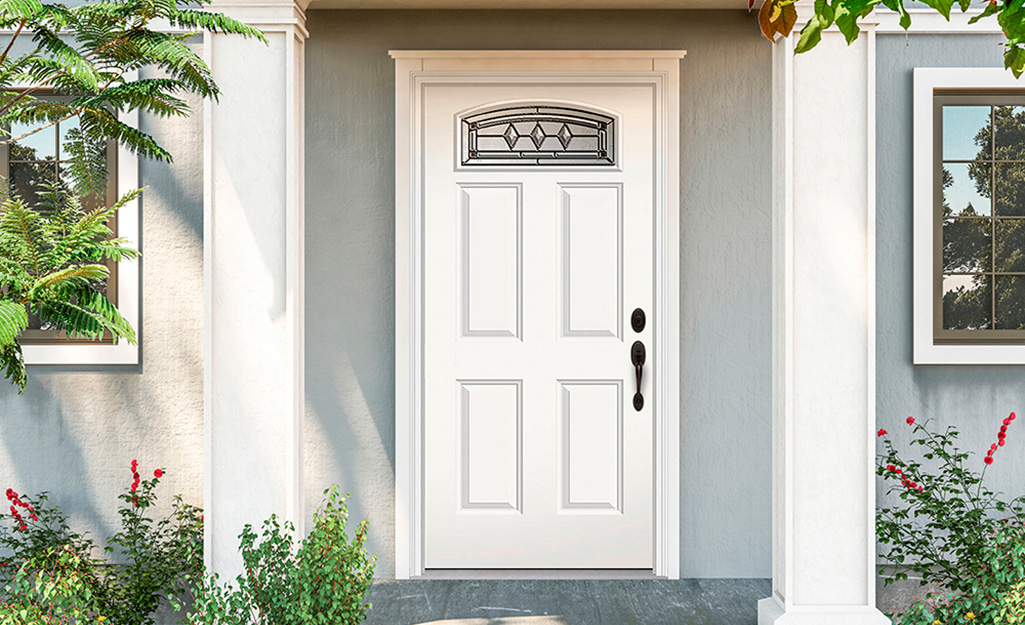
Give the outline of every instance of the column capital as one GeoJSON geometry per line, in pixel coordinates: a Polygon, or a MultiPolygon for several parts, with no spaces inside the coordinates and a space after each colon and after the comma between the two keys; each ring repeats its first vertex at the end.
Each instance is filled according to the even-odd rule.
{"type": "Polygon", "coordinates": [[[211,5],[213,9],[227,14],[236,19],[265,31],[294,31],[297,37],[304,41],[309,35],[306,26],[306,12],[311,0],[214,0],[211,5]]]}

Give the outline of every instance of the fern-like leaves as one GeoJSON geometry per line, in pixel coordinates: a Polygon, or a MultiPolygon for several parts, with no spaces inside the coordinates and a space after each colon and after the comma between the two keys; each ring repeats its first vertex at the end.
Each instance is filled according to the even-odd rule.
{"type": "Polygon", "coordinates": [[[134,258],[140,254],[122,239],[113,238],[108,223],[118,210],[138,196],[139,189],[128,193],[110,207],[86,210],[77,196],[58,186],[54,186],[41,193],[39,207],[28,207],[18,196],[7,196],[0,205],[0,368],[7,378],[24,390],[25,369],[18,337],[29,325],[29,310],[38,315],[45,327],[74,337],[97,340],[109,337],[136,343],[136,332],[104,293],[109,272],[106,261],[134,258]]]}

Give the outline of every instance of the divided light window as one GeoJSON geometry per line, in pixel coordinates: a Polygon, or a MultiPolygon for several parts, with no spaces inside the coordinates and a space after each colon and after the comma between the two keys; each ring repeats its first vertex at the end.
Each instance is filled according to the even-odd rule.
{"type": "MultiPolygon", "coordinates": [[[[78,126],[78,119],[75,117],[44,129],[21,140],[0,146],[0,175],[6,179],[11,191],[31,206],[38,206],[39,192],[54,182],[71,187],[65,171],[67,154],[61,149],[69,131],[78,126]]],[[[22,333],[21,341],[22,345],[41,344],[62,344],[95,343],[88,340],[70,338],[65,334],[46,327],[36,315],[30,315],[30,326],[22,333]]],[[[105,197],[91,196],[82,198],[83,208],[87,210],[113,204],[117,198],[117,151],[113,143],[107,146],[108,180],[105,197]]],[[[117,306],[117,263],[108,260],[110,275],[105,286],[105,295],[117,306]]],[[[31,131],[32,125],[14,124],[6,130],[10,137],[19,137],[31,131]]],[[[109,224],[114,236],[118,236],[116,214],[109,224]]],[[[71,98],[53,95],[36,97],[57,101],[71,98]]],[[[112,343],[112,339],[106,336],[103,342],[112,343]]]]}
{"type": "Polygon", "coordinates": [[[944,94],[935,96],[934,257],[934,339],[937,344],[1025,343],[1025,96],[994,94],[944,94]]]}

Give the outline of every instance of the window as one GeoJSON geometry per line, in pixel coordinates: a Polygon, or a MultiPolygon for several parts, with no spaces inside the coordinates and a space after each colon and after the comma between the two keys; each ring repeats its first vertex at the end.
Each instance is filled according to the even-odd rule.
{"type": "MultiPolygon", "coordinates": [[[[78,118],[73,118],[45,128],[18,141],[0,146],[0,175],[6,179],[14,192],[30,206],[39,205],[39,192],[59,182],[64,183],[66,162],[63,145],[69,132],[78,127],[78,118]]],[[[86,343],[95,345],[95,341],[69,337],[63,333],[47,328],[37,316],[30,315],[28,329],[22,333],[20,341],[23,346],[32,345],[86,343]]],[[[113,204],[117,198],[117,152],[115,144],[109,144],[106,159],[109,177],[105,194],[101,197],[93,196],[82,198],[83,208],[87,210],[101,206],[113,204]]],[[[106,294],[113,304],[118,305],[117,281],[118,264],[108,260],[110,275],[106,282],[106,294]]],[[[21,137],[31,132],[37,125],[15,124],[6,130],[12,138],[21,137]]],[[[40,99],[68,101],[69,97],[43,95],[40,99]]],[[[116,214],[109,224],[116,237],[118,234],[116,214]]],[[[113,344],[113,338],[108,336],[102,342],[113,344]]]]}
{"type": "MultiPolygon", "coordinates": [[[[20,141],[0,146],[0,174],[7,178],[15,192],[29,203],[34,203],[43,185],[61,181],[64,174],[62,144],[69,131],[77,125],[77,118],[47,128],[20,141]]],[[[111,339],[94,341],[72,338],[45,327],[38,318],[30,318],[30,326],[21,337],[26,364],[79,365],[138,364],[138,347],[123,341],[116,342],[111,339]]],[[[125,318],[139,331],[139,281],[137,260],[110,264],[111,273],[106,285],[106,296],[118,306],[125,318]]],[[[138,186],[138,163],[134,155],[112,144],[107,151],[109,178],[104,197],[82,198],[84,206],[113,203],[123,193],[138,186]]],[[[120,210],[110,225],[116,235],[129,240],[133,246],[138,246],[139,234],[138,205],[134,202],[120,210]]],[[[32,129],[28,126],[16,125],[9,129],[12,137],[19,137],[32,129]]],[[[126,114],[121,117],[127,123],[137,125],[137,114],[126,114]]]]}
{"type": "Polygon", "coordinates": [[[1025,364],[1025,90],[1001,69],[959,70],[929,68],[915,71],[915,153],[914,352],[916,364],[1025,364]]]}

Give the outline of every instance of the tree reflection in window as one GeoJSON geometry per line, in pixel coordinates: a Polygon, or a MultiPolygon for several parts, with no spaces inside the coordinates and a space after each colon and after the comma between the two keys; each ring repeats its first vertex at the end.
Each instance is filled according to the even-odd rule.
{"type": "MultiPolygon", "coordinates": [[[[17,195],[28,205],[45,215],[52,207],[52,194],[63,194],[66,198],[73,190],[65,169],[68,165],[68,159],[62,148],[67,139],[78,132],[78,118],[71,118],[29,134],[35,128],[29,124],[13,123],[7,131],[12,138],[25,137],[6,145],[6,171],[0,171],[0,175],[6,175],[9,192],[17,195]]],[[[22,343],[65,341],[30,311],[28,328],[21,339],[22,343]]],[[[90,211],[105,206],[110,198],[94,196],[81,197],[81,210],[90,211]]],[[[116,293],[107,294],[106,290],[116,279],[116,263],[110,262],[111,277],[99,288],[116,306],[116,293]]],[[[116,232],[116,216],[109,225],[116,232]]]]}
{"type": "Polygon", "coordinates": [[[999,105],[952,105],[943,107],[942,148],[942,245],[941,249],[942,281],[942,329],[947,330],[1025,330],[1025,106],[999,105]]]}

